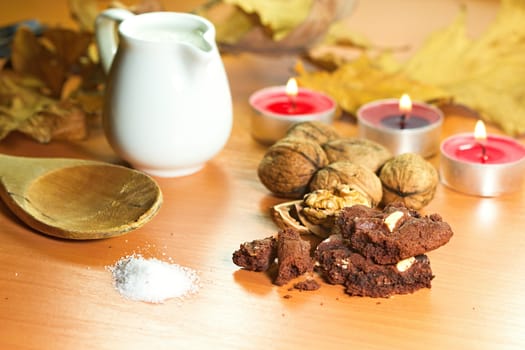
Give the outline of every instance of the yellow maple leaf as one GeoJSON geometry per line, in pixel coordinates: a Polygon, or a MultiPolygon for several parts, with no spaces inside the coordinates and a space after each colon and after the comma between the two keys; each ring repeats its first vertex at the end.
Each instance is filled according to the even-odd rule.
{"type": "Polygon", "coordinates": [[[385,69],[385,66],[376,63],[381,62],[391,62],[388,58],[372,59],[365,55],[353,61],[345,63],[332,72],[324,71],[308,72],[299,66],[296,70],[300,74],[297,78],[300,85],[324,92],[334,98],[342,109],[351,114],[355,114],[356,110],[363,104],[377,99],[398,98],[404,93],[408,93],[414,100],[423,100],[427,101],[447,99],[449,96],[445,90],[413,80],[409,78],[401,72],[385,69]]]}
{"type": "MultiPolygon", "coordinates": [[[[381,54],[369,59],[369,64],[362,65],[362,57],[353,63],[343,56],[338,56],[333,51],[316,56],[311,54],[310,58],[326,67],[336,67],[334,72],[302,73],[299,79],[304,85],[330,93],[346,111],[353,113],[358,107],[357,103],[367,102],[371,96],[377,98],[398,96],[389,96],[403,88],[416,99],[450,99],[475,111],[486,121],[494,123],[507,133],[513,135],[525,135],[525,24],[525,0],[502,0],[497,16],[489,28],[476,39],[470,39],[466,33],[466,8],[462,9],[456,19],[447,27],[432,34],[406,63],[396,62],[388,55],[381,54]],[[343,79],[351,79],[352,81],[342,83],[343,79]],[[357,69],[361,70],[360,74],[351,71],[357,69]],[[348,87],[360,85],[360,89],[348,87]],[[317,78],[311,75],[320,74],[317,78]]],[[[348,43],[362,47],[362,52],[369,55],[374,47],[353,34],[336,31],[340,43],[347,36],[348,43]]]]}
{"type": "Polygon", "coordinates": [[[443,88],[453,96],[456,103],[463,104],[476,111],[487,121],[499,125],[507,134],[518,135],[525,133],[525,25],[525,2],[521,0],[502,0],[496,19],[484,33],[475,40],[469,39],[466,34],[466,14],[464,10],[450,26],[432,35],[405,65],[403,71],[411,78],[443,88]]]}
{"type": "Polygon", "coordinates": [[[215,24],[216,30],[216,40],[222,44],[234,45],[249,31],[253,28],[254,24],[252,17],[241,9],[235,6],[230,6],[226,5],[221,7],[220,16],[221,16],[220,20],[215,19],[211,13],[202,13],[202,15],[206,15],[215,24]]]}
{"type": "Polygon", "coordinates": [[[248,14],[257,14],[262,24],[266,26],[271,30],[273,39],[278,40],[284,38],[289,32],[295,28],[305,20],[309,13],[313,0],[266,0],[262,1],[258,0],[223,0],[227,3],[236,5],[248,14]]]}

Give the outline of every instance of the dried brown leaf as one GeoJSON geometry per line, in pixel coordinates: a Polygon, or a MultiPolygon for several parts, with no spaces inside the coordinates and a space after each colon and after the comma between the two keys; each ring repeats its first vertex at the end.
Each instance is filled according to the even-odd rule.
{"type": "Polygon", "coordinates": [[[88,48],[93,39],[93,35],[86,32],[79,32],[68,29],[58,28],[50,28],[43,33],[43,37],[49,40],[53,47],[53,52],[57,60],[59,60],[62,65],[70,71],[74,65],[78,64],[81,57],[86,57],[88,48]]]}
{"type": "Polygon", "coordinates": [[[60,96],[62,85],[65,80],[66,74],[65,67],[59,61],[54,53],[47,47],[41,43],[34,33],[27,28],[21,26],[17,31],[14,37],[11,57],[11,61],[14,71],[22,75],[31,75],[43,81],[50,90],[51,96],[60,96]]]}
{"type": "Polygon", "coordinates": [[[0,140],[4,139],[7,135],[13,131],[18,127],[19,123],[14,120],[7,111],[6,112],[2,106],[0,106],[0,140]]]}
{"type": "Polygon", "coordinates": [[[84,112],[75,106],[66,104],[55,104],[45,110],[39,111],[19,125],[18,130],[23,133],[42,143],[49,143],[52,139],[63,140],[81,140],[86,138],[88,133],[87,129],[87,125],[84,112]]]}
{"type": "Polygon", "coordinates": [[[69,0],[68,2],[72,18],[78,23],[80,30],[85,31],[94,32],[94,26],[96,17],[100,11],[96,0],[69,0]]]}
{"type": "Polygon", "coordinates": [[[67,139],[82,139],[87,136],[86,119],[85,113],[79,108],[80,104],[72,100],[60,102],[41,94],[38,81],[19,76],[12,73],[0,75],[0,141],[13,131],[20,131],[40,142],[49,142],[52,138],[67,139]]]}

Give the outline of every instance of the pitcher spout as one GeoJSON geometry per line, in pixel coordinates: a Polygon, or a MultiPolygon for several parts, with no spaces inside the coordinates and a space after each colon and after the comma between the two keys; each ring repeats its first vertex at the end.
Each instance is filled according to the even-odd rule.
{"type": "Polygon", "coordinates": [[[192,54],[196,59],[205,61],[211,59],[212,56],[211,53],[214,47],[213,42],[208,39],[209,33],[208,31],[204,31],[200,29],[196,29],[188,33],[182,34],[178,42],[186,47],[192,54]]]}
{"type": "Polygon", "coordinates": [[[183,13],[176,13],[176,20],[170,12],[147,13],[137,16],[127,10],[117,9],[111,9],[105,11],[97,17],[96,26],[96,36],[103,67],[105,71],[109,72],[122,40],[127,41],[124,46],[147,45],[166,48],[175,47],[176,51],[185,50],[191,52],[191,56],[200,61],[211,59],[213,50],[216,50],[215,41],[215,28],[211,22],[199,16],[183,13]],[[118,37],[115,33],[115,27],[118,23],[118,37]]]}
{"type": "Polygon", "coordinates": [[[186,32],[179,33],[180,37],[179,43],[185,44],[192,53],[195,58],[201,61],[205,61],[209,60],[213,57],[212,53],[215,47],[215,30],[212,24],[203,18],[191,18],[199,22],[196,28],[186,32]]]}

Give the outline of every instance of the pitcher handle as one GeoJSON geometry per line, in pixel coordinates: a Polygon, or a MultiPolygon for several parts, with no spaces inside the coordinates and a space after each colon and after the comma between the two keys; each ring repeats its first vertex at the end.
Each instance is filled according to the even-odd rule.
{"type": "Polygon", "coordinates": [[[108,9],[100,13],[96,18],[95,27],[96,41],[102,66],[105,72],[109,72],[110,68],[118,47],[118,34],[116,28],[118,24],[127,18],[134,16],[133,12],[124,9],[115,8],[111,9],[108,9]]]}

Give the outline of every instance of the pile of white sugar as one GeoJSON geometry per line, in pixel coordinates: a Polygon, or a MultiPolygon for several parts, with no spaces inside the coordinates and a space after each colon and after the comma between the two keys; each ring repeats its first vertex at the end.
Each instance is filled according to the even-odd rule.
{"type": "Polygon", "coordinates": [[[196,271],[189,268],[152,258],[147,259],[140,255],[135,254],[120,259],[114,266],[107,267],[112,274],[115,287],[120,294],[129,299],[134,300],[155,303],[161,303],[170,298],[180,298],[197,293],[199,286],[199,279],[196,271]]]}

